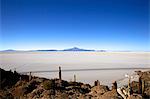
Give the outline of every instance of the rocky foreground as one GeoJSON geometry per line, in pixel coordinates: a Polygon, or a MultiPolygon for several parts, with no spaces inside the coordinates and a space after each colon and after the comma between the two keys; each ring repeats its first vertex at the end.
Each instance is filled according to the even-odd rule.
{"type": "MultiPolygon", "coordinates": [[[[70,82],[58,79],[50,79],[35,77],[31,77],[33,78],[29,80],[30,77],[27,75],[21,75],[16,72],[6,71],[2,69],[0,69],[1,76],[0,85],[0,99],[123,99],[123,98],[117,91],[117,83],[115,83],[113,84],[111,89],[109,89],[109,87],[104,85],[100,85],[99,81],[95,81],[94,87],[88,84],[86,84],[79,82],[70,82]]],[[[138,72],[136,73],[140,76],[140,80],[138,80],[144,82],[144,87],[142,83],[141,88],[139,88],[140,83],[135,81],[134,80],[131,84],[132,94],[126,99],[141,99],[145,98],[146,99],[150,99],[150,88],[149,84],[150,80],[150,71],[146,71],[148,72],[138,72]]]]}

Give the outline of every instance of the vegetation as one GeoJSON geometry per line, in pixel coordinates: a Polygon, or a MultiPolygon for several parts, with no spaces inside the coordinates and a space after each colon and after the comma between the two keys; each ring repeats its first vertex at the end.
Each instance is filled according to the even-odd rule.
{"type": "Polygon", "coordinates": [[[44,89],[48,90],[56,88],[55,87],[55,81],[53,80],[47,80],[43,82],[43,85],[44,89]]]}

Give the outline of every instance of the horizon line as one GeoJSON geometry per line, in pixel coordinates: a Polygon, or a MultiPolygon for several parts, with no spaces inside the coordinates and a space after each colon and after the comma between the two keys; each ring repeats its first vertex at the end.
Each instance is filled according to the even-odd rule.
{"type": "Polygon", "coordinates": [[[6,51],[10,52],[8,51],[12,52],[11,51],[13,52],[14,51],[18,52],[16,51],[65,51],[67,49],[71,49],[76,48],[84,50],[95,51],[100,51],[113,52],[150,52],[150,50],[116,50],[102,49],[93,49],[87,48],[89,49],[85,48],[74,47],[70,48],[60,49],[55,48],[51,48],[47,49],[49,48],[45,49],[5,49],[1,50],[0,48],[0,52],[6,51]]]}

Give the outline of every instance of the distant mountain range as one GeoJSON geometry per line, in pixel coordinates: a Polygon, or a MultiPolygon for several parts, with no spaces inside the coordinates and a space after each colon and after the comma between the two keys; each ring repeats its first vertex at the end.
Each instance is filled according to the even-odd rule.
{"type": "Polygon", "coordinates": [[[3,50],[0,52],[14,52],[18,50],[7,49],[9,50],[3,50]]]}
{"type": "Polygon", "coordinates": [[[58,50],[52,49],[50,50],[32,50],[35,51],[60,51],[58,50]]]}
{"type": "Polygon", "coordinates": [[[94,51],[96,50],[83,49],[76,47],[72,47],[74,48],[70,48],[62,50],[54,50],[56,49],[50,50],[35,50],[38,51],[94,51]]]}
{"type": "Polygon", "coordinates": [[[65,49],[61,51],[95,51],[95,50],[83,49],[81,49],[77,47],[72,47],[74,48],[65,49]]]}
{"type": "MultiPolygon", "coordinates": [[[[95,50],[87,49],[83,49],[76,47],[72,47],[74,48],[70,48],[62,50],[53,49],[43,50],[28,50],[31,51],[42,51],[40,52],[46,51],[44,52],[49,51],[93,51],[106,52],[105,50],[95,50]]],[[[4,50],[0,52],[14,52],[19,50],[14,50],[10,49],[8,50],[4,50]]],[[[20,49],[19,51],[21,51],[20,49]]]]}
{"type": "MultiPolygon", "coordinates": [[[[136,51],[126,50],[117,50],[119,51],[113,50],[98,50],[88,49],[84,49],[76,47],[72,47],[74,48],[70,48],[61,50],[54,49],[50,49],[42,50],[44,49],[38,50],[15,50],[11,49],[5,50],[1,50],[0,52],[46,52],[59,51],[76,51],[74,52],[79,51],[83,51],[81,52],[85,51],[96,52],[135,52],[136,51]]],[[[150,52],[150,51],[138,51],[137,52],[142,52],[150,52]]]]}

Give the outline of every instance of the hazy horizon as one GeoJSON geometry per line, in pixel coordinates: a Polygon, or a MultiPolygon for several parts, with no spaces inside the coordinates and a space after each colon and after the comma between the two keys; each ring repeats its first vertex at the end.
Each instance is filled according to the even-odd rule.
{"type": "MultiPolygon", "coordinates": [[[[60,49],[52,48],[42,48],[34,49],[36,48],[32,49],[6,49],[0,50],[1,51],[32,51],[45,50],[53,50],[62,51],[66,49],[74,48],[76,47],[70,47],[66,48],[62,48],[60,49]]],[[[108,51],[112,52],[110,51],[115,52],[150,52],[150,50],[120,50],[106,49],[97,49],[91,48],[93,49],[87,48],[85,48],[81,47],[83,48],[77,47],[76,48],[88,50],[101,51],[102,50],[110,52],[108,51]]]]}

